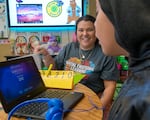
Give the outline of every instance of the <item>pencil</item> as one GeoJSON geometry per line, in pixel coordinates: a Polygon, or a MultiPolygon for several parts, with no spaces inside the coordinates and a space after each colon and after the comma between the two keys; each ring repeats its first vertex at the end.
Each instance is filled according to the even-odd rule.
{"type": "Polygon", "coordinates": [[[48,77],[49,74],[52,68],[53,64],[50,64],[48,69],[47,72],[46,76],[48,77]]]}

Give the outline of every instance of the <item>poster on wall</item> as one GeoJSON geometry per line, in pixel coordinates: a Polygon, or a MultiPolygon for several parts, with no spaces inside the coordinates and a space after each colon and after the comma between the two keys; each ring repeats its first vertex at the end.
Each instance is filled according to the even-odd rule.
{"type": "Polygon", "coordinates": [[[41,41],[41,33],[39,32],[28,32],[28,43],[29,53],[33,54],[31,53],[33,53],[35,48],[40,45],[41,41]]]}
{"type": "Polygon", "coordinates": [[[7,18],[6,5],[6,1],[4,0],[0,0],[0,39],[7,38],[8,38],[8,31],[7,18]]]}
{"type": "Polygon", "coordinates": [[[26,35],[27,37],[27,33],[23,32],[16,32],[16,38],[14,44],[14,53],[17,55],[24,55],[29,54],[28,45],[28,41],[26,35]]]}

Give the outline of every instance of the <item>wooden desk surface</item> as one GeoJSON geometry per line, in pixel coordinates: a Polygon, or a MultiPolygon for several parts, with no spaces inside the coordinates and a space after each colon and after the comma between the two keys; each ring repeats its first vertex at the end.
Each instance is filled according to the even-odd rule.
{"type": "MultiPolygon", "coordinates": [[[[85,96],[77,105],[73,108],[74,112],[73,111],[67,114],[64,118],[64,120],[102,120],[103,113],[102,109],[98,109],[94,108],[91,110],[90,110],[95,104],[97,107],[101,108],[102,105],[99,98],[98,97],[94,92],[85,86],[81,84],[79,84],[75,86],[74,91],[84,92],[85,96]],[[93,103],[94,105],[92,105],[93,103]]],[[[0,111],[0,120],[7,120],[7,115],[1,108],[0,111]]],[[[12,119],[10,120],[24,120],[24,119],[12,117],[12,119]]]]}

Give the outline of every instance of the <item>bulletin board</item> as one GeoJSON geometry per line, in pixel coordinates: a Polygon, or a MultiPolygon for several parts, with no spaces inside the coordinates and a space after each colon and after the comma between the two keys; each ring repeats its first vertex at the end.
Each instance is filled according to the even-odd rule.
{"type": "Polygon", "coordinates": [[[0,0],[0,39],[8,38],[8,30],[7,17],[7,11],[6,4],[6,0],[0,0]]]}

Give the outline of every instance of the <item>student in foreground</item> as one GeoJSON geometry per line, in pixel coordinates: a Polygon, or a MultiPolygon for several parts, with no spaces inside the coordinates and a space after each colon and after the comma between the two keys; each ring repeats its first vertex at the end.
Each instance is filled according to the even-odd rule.
{"type": "Polygon", "coordinates": [[[150,120],[150,0],[98,0],[97,3],[98,13],[97,18],[95,23],[96,29],[96,34],[102,47],[104,54],[113,56],[124,55],[128,55],[129,61],[129,66],[131,73],[127,80],[125,82],[122,88],[118,97],[113,104],[113,105],[109,114],[108,120],[150,120]]]}

